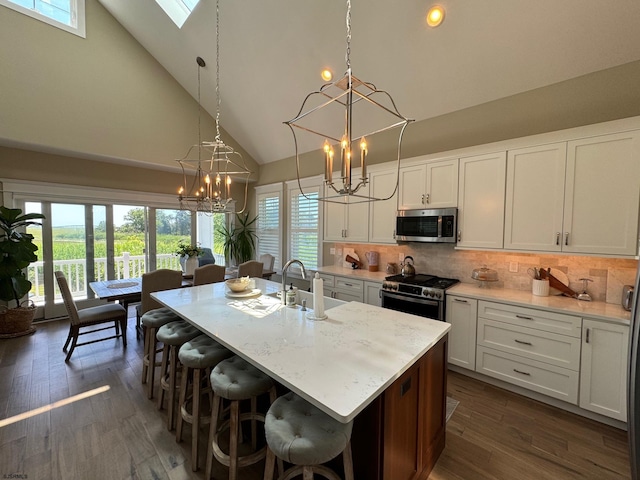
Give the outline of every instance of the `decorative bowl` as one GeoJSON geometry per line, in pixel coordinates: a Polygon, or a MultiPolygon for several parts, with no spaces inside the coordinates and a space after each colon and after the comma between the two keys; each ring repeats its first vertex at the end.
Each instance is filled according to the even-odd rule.
{"type": "Polygon", "coordinates": [[[229,279],[225,281],[228,288],[233,292],[242,292],[248,288],[249,282],[249,277],[244,277],[240,278],[229,279]]]}

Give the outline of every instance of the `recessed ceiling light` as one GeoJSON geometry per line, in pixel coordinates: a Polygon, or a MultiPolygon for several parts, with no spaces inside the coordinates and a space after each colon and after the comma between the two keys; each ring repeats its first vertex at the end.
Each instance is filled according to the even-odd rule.
{"type": "Polygon", "coordinates": [[[322,69],[321,75],[322,79],[326,81],[331,81],[333,76],[332,72],[328,69],[324,69],[323,71],[322,69]]]}
{"type": "Polygon", "coordinates": [[[445,14],[444,8],[439,5],[433,5],[429,10],[426,17],[427,24],[431,27],[435,27],[439,26],[442,22],[444,18],[445,14]]]}

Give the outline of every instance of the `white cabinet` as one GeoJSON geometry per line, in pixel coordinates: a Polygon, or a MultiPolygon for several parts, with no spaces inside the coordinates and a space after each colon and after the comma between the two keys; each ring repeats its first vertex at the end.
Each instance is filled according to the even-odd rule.
{"type": "Polygon", "coordinates": [[[323,280],[323,295],[327,297],[345,301],[351,301],[364,302],[364,281],[350,278],[320,273],[319,275],[323,280]]]}
{"type": "Polygon", "coordinates": [[[568,142],[564,209],[563,252],[620,255],[636,255],[638,251],[638,221],[640,190],[640,131],[633,131],[624,133],[600,136],[568,142]]]}
{"type": "Polygon", "coordinates": [[[475,370],[476,358],[476,348],[477,300],[451,295],[446,295],[446,322],[452,325],[449,334],[448,357],[448,362],[454,365],[472,370],[475,370]]]}
{"type": "Polygon", "coordinates": [[[461,158],[459,162],[458,215],[458,247],[465,247],[499,249],[503,248],[506,166],[506,151],[497,153],[461,158]]]}
{"type": "Polygon", "coordinates": [[[365,281],[364,284],[364,303],[377,306],[381,306],[381,301],[380,292],[382,287],[382,283],[365,281]]]}
{"type": "Polygon", "coordinates": [[[478,312],[476,370],[480,373],[574,404],[578,404],[578,394],[580,363],[580,342],[582,319],[575,316],[485,301],[478,301],[478,312]]]}
{"type": "Polygon", "coordinates": [[[623,421],[627,421],[627,374],[629,327],[625,325],[613,324],[585,318],[583,322],[583,332],[580,385],[580,407],[597,413],[623,421]]]}
{"type": "MultiPolygon", "coordinates": [[[[369,202],[344,204],[340,203],[324,202],[324,240],[331,241],[368,242],[368,236],[369,202]]],[[[368,196],[368,185],[359,191],[365,196],[368,196]]],[[[335,193],[326,186],[325,196],[330,196],[335,193]]],[[[354,179],[358,177],[359,173],[354,170],[354,179]]],[[[358,201],[357,196],[351,200],[358,201]]],[[[336,173],[333,178],[338,178],[336,173]]]]}
{"type": "Polygon", "coordinates": [[[640,189],[640,133],[636,132],[607,135],[572,141],[515,150],[508,152],[504,241],[504,248],[520,250],[635,256],[638,248],[638,221],[640,189]]]}
{"type": "Polygon", "coordinates": [[[456,207],[458,198],[458,158],[442,160],[433,160],[400,168],[398,206],[399,210],[411,209],[442,208],[456,207]]]}
{"type": "Polygon", "coordinates": [[[536,251],[561,251],[561,237],[563,213],[566,154],[566,143],[558,143],[509,151],[507,159],[506,203],[505,208],[504,248],[508,249],[536,251]]]}
{"type": "MultiPolygon", "coordinates": [[[[370,243],[396,243],[395,234],[397,195],[397,193],[389,199],[372,202],[369,207],[368,239],[370,243]]],[[[375,171],[371,168],[369,174],[369,179],[370,195],[375,198],[385,198],[392,194],[395,187],[398,176],[398,172],[397,168],[375,171]]]]}

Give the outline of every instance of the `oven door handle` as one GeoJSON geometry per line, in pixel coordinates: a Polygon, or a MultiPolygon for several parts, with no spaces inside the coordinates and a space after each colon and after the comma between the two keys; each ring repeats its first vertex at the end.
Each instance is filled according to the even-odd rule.
{"type": "Polygon", "coordinates": [[[413,303],[417,303],[430,306],[439,306],[439,301],[430,300],[425,298],[416,297],[405,295],[393,293],[383,290],[381,290],[382,296],[385,296],[399,300],[413,303]]]}

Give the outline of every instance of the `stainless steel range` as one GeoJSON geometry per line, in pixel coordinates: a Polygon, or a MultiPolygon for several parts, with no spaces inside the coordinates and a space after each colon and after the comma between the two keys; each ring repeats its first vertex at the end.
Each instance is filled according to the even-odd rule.
{"type": "Polygon", "coordinates": [[[397,275],[386,277],[381,289],[382,307],[443,321],[445,320],[445,291],[450,287],[456,284],[460,280],[421,274],[409,276],[397,275]]]}

